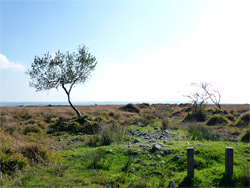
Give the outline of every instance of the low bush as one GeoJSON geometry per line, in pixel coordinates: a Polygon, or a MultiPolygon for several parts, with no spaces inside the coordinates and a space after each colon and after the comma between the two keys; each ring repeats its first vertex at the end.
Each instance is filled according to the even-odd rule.
{"type": "Polygon", "coordinates": [[[101,130],[96,134],[90,137],[87,143],[87,145],[96,147],[97,146],[102,146],[109,145],[115,141],[121,142],[122,141],[124,136],[124,132],[121,126],[116,126],[110,124],[106,124],[108,125],[103,125],[101,126],[101,130]]]}
{"type": "Polygon", "coordinates": [[[25,135],[29,133],[43,133],[43,130],[39,127],[36,125],[29,125],[25,127],[23,131],[23,132],[25,135]]]}
{"type": "Polygon", "coordinates": [[[184,119],[183,122],[202,122],[206,121],[206,115],[204,111],[202,110],[198,110],[196,111],[192,111],[192,112],[187,114],[184,119]]]}
{"type": "Polygon", "coordinates": [[[206,124],[209,125],[224,125],[229,123],[229,120],[225,117],[219,114],[214,115],[210,116],[206,124]]]}
{"type": "Polygon", "coordinates": [[[25,158],[20,154],[15,153],[9,148],[2,148],[2,150],[0,152],[0,170],[3,174],[7,174],[9,175],[13,174],[16,170],[22,170],[26,165],[27,167],[28,162],[26,158],[25,158]]]}
{"type": "Polygon", "coordinates": [[[168,129],[170,125],[170,121],[168,117],[164,117],[161,123],[161,129],[164,130],[168,129]]]}
{"type": "Polygon", "coordinates": [[[193,140],[209,140],[216,141],[220,139],[220,136],[213,131],[213,130],[209,128],[204,126],[194,125],[190,125],[188,128],[188,132],[192,137],[193,140]]]}
{"type": "Polygon", "coordinates": [[[148,114],[143,114],[142,116],[134,120],[135,122],[131,124],[136,124],[142,127],[144,127],[148,125],[153,123],[153,121],[152,117],[148,114]]]}
{"type": "Polygon", "coordinates": [[[32,114],[27,113],[29,112],[22,112],[16,117],[20,120],[28,120],[33,118],[35,116],[32,114]]]}
{"type": "Polygon", "coordinates": [[[77,133],[92,134],[98,133],[100,131],[103,124],[110,124],[114,126],[119,126],[119,125],[116,120],[107,115],[102,114],[102,116],[95,117],[88,115],[83,115],[81,119],[79,120],[77,117],[70,119],[59,118],[56,122],[51,124],[49,127],[48,132],[49,134],[57,132],[67,132],[75,134],[77,133]]]}
{"type": "Polygon", "coordinates": [[[120,110],[121,110],[134,113],[140,113],[140,109],[133,104],[130,103],[120,108],[120,110]]]}
{"type": "Polygon", "coordinates": [[[232,121],[232,122],[236,120],[235,116],[234,115],[230,113],[231,114],[227,114],[225,117],[231,121],[232,121]]]}
{"type": "Polygon", "coordinates": [[[37,144],[32,144],[30,145],[24,146],[19,149],[20,151],[23,155],[24,156],[30,160],[30,162],[43,163],[50,161],[51,155],[50,151],[46,148],[41,145],[37,144]]]}
{"type": "Polygon", "coordinates": [[[250,122],[250,112],[245,112],[247,113],[242,114],[239,119],[236,123],[235,125],[241,127],[249,126],[250,122]]]}
{"type": "Polygon", "coordinates": [[[250,141],[250,129],[248,129],[246,133],[242,136],[241,140],[242,142],[246,142],[249,143],[250,141]]]}

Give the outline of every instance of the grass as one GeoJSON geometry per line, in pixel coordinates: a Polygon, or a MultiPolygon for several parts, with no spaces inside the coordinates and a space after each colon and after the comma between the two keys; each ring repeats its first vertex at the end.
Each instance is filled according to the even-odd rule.
{"type": "MultiPolygon", "coordinates": [[[[87,134],[82,131],[77,131],[74,126],[68,128],[69,125],[74,125],[74,115],[68,107],[29,107],[1,108],[0,137],[0,161],[1,167],[0,186],[7,187],[106,187],[167,187],[170,180],[174,181],[176,187],[249,187],[249,168],[250,146],[249,139],[241,139],[247,137],[249,126],[238,127],[233,124],[207,126],[205,122],[182,122],[183,118],[188,114],[187,105],[135,105],[140,111],[135,113],[120,110],[120,106],[91,106],[78,108],[83,114],[87,114],[93,123],[99,121],[100,128],[96,133],[87,134]],[[153,143],[147,143],[147,139],[138,136],[152,132],[161,131],[161,127],[174,137],[164,142],[160,140],[155,142],[161,145],[161,149],[155,152],[149,151],[153,143]],[[225,167],[225,147],[234,147],[234,174],[229,180],[224,177],[225,167]],[[186,147],[194,147],[195,177],[191,180],[187,178],[186,161],[186,147]],[[59,131],[53,125],[57,124],[60,118],[64,119],[63,129],[59,131]],[[129,128],[133,131],[139,130],[142,134],[134,135],[125,133],[129,128]],[[14,164],[7,172],[3,171],[3,164],[7,165],[14,164]],[[139,144],[131,144],[137,138],[141,139],[139,144]],[[147,123],[140,125],[137,120],[143,120],[147,123]],[[48,133],[51,127],[55,128],[53,132],[48,133]],[[234,138],[225,140],[225,135],[234,138]],[[149,145],[149,149],[142,149],[147,144],[149,145]],[[16,161],[16,163],[9,162],[16,161]]],[[[234,116],[238,122],[250,106],[222,106],[224,115],[232,110],[240,115],[234,116]]],[[[208,118],[213,116],[213,110],[206,110],[208,118]]],[[[209,109],[215,107],[210,105],[209,109]]],[[[76,124],[84,127],[84,125],[76,124]]]]}

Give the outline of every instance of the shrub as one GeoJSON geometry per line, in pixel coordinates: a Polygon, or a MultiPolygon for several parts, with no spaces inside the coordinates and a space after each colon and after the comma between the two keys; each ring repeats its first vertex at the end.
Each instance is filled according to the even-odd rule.
{"type": "Polygon", "coordinates": [[[5,148],[5,147],[0,150],[0,171],[5,174],[11,175],[13,173],[17,170],[22,170],[28,163],[27,159],[22,156],[21,154],[17,154],[12,151],[11,148],[5,148]]]}
{"type": "Polygon", "coordinates": [[[168,117],[164,117],[161,123],[162,126],[161,127],[162,130],[168,129],[170,125],[170,121],[168,117]]]}
{"type": "Polygon", "coordinates": [[[139,104],[139,107],[142,108],[146,108],[150,107],[150,104],[146,103],[139,104]]]}
{"type": "Polygon", "coordinates": [[[133,104],[130,103],[120,108],[121,110],[134,113],[140,113],[140,109],[133,104]]]}
{"type": "Polygon", "coordinates": [[[248,129],[246,133],[242,136],[241,141],[244,142],[248,142],[249,144],[250,140],[250,129],[248,129]]]}
{"type": "Polygon", "coordinates": [[[42,133],[43,131],[41,128],[35,125],[29,125],[25,127],[23,131],[23,132],[25,135],[29,133],[42,133]]]}
{"type": "Polygon", "coordinates": [[[100,145],[110,145],[113,141],[114,140],[113,137],[114,137],[113,134],[114,134],[111,126],[109,125],[103,125],[101,130],[100,133],[100,145]]]}
{"type": "Polygon", "coordinates": [[[227,114],[226,117],[228,119],[231,121],[235,121],[236,119],[234,115],[232,114],[227,114]]]}
{"type": "Polygon", "coordinates": [[[226,117],[219,115],[221,114],[218,114],[210,116],[206,124],[209,125],[218,125],[216,124],[224,125],[230,122],[228,120],[226,117]]]}
{"type": "Polygon", "coordinates": [[[203,140],[203,139],[207,140],[211,140],[216,141],[220,139],[219,135],[212,131],[210,128],[202,126],[191,125],[188,127],[188,131],[190,135],[191,135],[193,140],[203,140]]]}
{"type": "Polygon", "coordinates": [[[196,111],[192,111],[192,112],[187,114],[184,119],[183,122],[202,122],[206,121],[206,116],[204,111],[202,110],[198,110],[196,111]]]}
{"type": "Polygon", "coordinates": [[[34,115],[32,114],[27,113],[29,112],[22,112],[16,117],[20,120],[28,120],[34,117],[34,115]]]}
{"type": "Polygon", "coordinates": [[[140,118],[135,119],[135,122],[132,122],[132,124],[136,124],[142,127],[144,127],[152,123],[153,123],[152,117],[151,116],[147,114],[143,114],[140,118]]]}
{"type": "Polygon", "coordinates": [[[236,126],[244,126],[242,127],[247,126],[248,126],[250,122],[250,112],[245,112],[247,113],[242,114],[239,119],[236,123],[236,126]]]}
{"type": "Polygon", "coordinates": [[[59,132],[63,131],[73,133],[78,133],[93,134],[98,133],[101,129],[102,124],[110,124],[115,126],[119,126],[118,125],[117,121],[107,115],[102,114],[102,116],[96,117],[97,118],[87,115],[83,115],[80,121],[78,118],[67,119],[61,118],[60,118],[54,123],[49,126],[49,128],[48,133],[52,133],[59,132]]]}
{"type": "Polygon", "coordinates": [[[37,144],[33,144],[25,146],[24,146],[20,148],[20,153],[21,153],[26,157],[32,162],[41,163],[43,163],[50,160],[50,158],[51,154],[50,154],[49,150],[41,145],[37,144]]]}

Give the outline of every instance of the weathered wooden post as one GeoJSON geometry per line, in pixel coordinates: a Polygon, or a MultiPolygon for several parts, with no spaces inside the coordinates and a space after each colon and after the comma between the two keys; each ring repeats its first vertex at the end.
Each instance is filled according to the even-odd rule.
{"type": "Polygon", "coordinates": [[[231,147],[226,147],[225,150],[225,176],[227,177],[231,177],[233,173],[233,148],[231,147]]]}
{"type": "Polygon", "coordinates": [[[193,178],[194,176],[194,151],[193,147],[187,147],[187,174],[188,178],[193,178]]]}
{"type": "Polygon", "coordinates": [[[169,184],[167,188],[175,188],[175,185],[173,180],[172,179],[169,183],[169,184]]]}

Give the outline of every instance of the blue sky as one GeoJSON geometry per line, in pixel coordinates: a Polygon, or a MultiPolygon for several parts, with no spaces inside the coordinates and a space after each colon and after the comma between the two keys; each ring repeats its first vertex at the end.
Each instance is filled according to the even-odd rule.
{"type": "Polygon", "coordinates": [[[79,45],[84,44],[88,47],[90,52],[97,58],[98,64],[89,81],[83,85],[76,86],[72,91],[72,101],[172,101],[189,100],[182,95],[189,93],[187,88],[190,83],[204,81],[211,82],[218,87],[222,95],[222,102],[241,103],[250,103],[250,90],[248,86],[250,39],[249,35],[250,31],[249,18],[250,2],[246,0],[233,1],[229,0],[179,0],[175,1],[165,0],[113,0],[39,1],[22,1],[0,0],[0,10],[1,14],[0,31],[0,79],[0,101],[67,101],[66,95],[62,89],[42,92],[36,92],[34,88],[29,87],[29,77],[25,73],[30,67],[36,55],[40,56],[47,52],[53,53],[59,50],[64,52],[69,51],[76,51],[79,45]]]}

